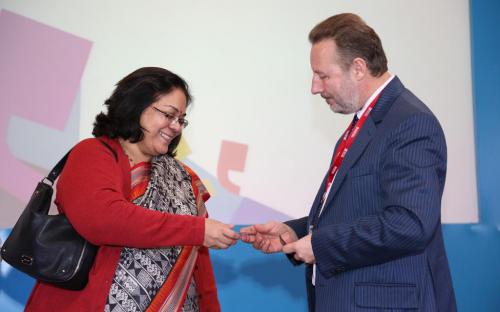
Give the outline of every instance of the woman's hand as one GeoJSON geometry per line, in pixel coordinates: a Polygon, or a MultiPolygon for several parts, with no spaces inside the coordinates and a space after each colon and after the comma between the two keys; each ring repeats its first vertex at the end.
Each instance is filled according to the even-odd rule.
{"type": "Polygon", "coordinates": [[[217,249],[225,249],[233,245],[237,242],[239,238],[239,234],[234,231],[233,230],[234,225],[230,225],[211,219],[205,219],[205,235],[204,239],[203,246],[210,248],[217,249]]]}

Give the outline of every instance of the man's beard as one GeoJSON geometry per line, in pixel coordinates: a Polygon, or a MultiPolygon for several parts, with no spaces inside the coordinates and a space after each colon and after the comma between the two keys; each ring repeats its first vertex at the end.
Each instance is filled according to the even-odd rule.
{"type": "Polygon", "coordinates": [[[330,97],[335,101],[335,105],[329,104],[331,110],[337,113],[346,114],[350,114],[356,112],[362,107],[360,107],[359,98],[360,98],[359,93],[354,84],[350,81],[346,81],[342,87],[342,94],[330,97]]]}

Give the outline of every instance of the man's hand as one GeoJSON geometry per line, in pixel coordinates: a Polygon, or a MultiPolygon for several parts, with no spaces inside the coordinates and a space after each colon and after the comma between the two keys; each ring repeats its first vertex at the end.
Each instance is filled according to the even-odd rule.
{"type": "Polygon", "coordinates": [[[204,239],[203,246],[210,248],[217,249],[225,249],[235,244],[239,238],[239,234],[232,230],[234,225],[225,224],[216,220],[210,219],[205,219],[205,234],[204,239]]]}
{"type": "Polygon", "coordinates": [[[241,240],[247,243],[251,243],[255,249],[260,250],[265,253],[274,253],[282,251],[283,245],[294,242],[298,240],[296,233],[286,224],[274,221],[263,224],[257,224],[246,227],[240,229],[241,240]]]}
{"type": "Polygon", "coordinates": [[[315,258],[312,247],[311,238],[311,234],[305,236],[299,240],[286,244],[282,249],[283,252],[289,254],[294,253],[294,257],[296,260],[311,264],[315,263],[315,258]]]}

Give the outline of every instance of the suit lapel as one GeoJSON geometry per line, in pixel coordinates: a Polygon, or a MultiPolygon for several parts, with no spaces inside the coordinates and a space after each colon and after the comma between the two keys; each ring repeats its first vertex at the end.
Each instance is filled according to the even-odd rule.
{"type": "MultiPolygon", "coordinates": [[[[356,162],[363,153],[366,148],[375,134],[377,128],[376,125],[382,121],[385,115],[391,107],[395,100],[401,93],[405,89],[398,77],[394,77],[393,79],[382,91],[379,99],[372,111],[366,120],[357,137],[347,154],[335,177],[329,194],[324,207],[328,207],[341,186],[349,170],[356,162]]],[[[322,185],[324,190],[325,179],[322,185]]],[[[319,209],[316,206],[314,210],[319,209]]]]}
{"type": "Polygon", "coordinates": [[[370,142],[374,133],[375,133],[376,129],[375,125],[372,118],[368,117],[365,122],[356,139],[347,153],[336,175],[326,202],[324,206],[328,206],[339,189],[349,170],[356,162],[370,142]]]}
{"type": "Polygon", "coordinates": [[[314,217],[317,213],[318,209],[320,209],[321,198],[322,198],[324,190],[326,186],[327,177],[329,172],[329,170],[328,170],[321,184],[310,210],[309,215],[307,227],[309,228],[310,225],[313,221],[314,217]]]}

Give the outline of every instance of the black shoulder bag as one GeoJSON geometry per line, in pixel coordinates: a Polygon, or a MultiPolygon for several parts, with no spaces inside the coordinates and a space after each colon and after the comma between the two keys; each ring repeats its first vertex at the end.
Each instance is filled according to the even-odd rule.
{"type": "MultiPolygon", "coordinates": [[[[52,284],[59,287],[72,290],[80,290],[84,288],[88,281],[89,272],[97,252],[97,247],[88,242],[78,234],[64,215],[48,215],[52,200],[54,182],[62,170],[70,152],[68,152],[56,165],[47,176],[39,183],[24,210],[1,249],[2,259],[17,269],[40,281],[52,284]]],[[[114,153],[115,159],[117,159],[116,152],[108,145],[102,141],[99,141],[114,153]]]]}

